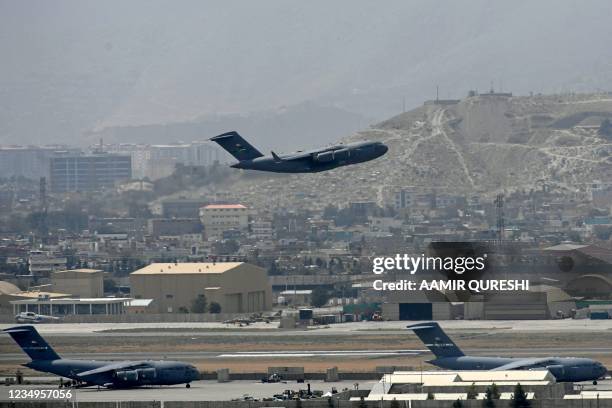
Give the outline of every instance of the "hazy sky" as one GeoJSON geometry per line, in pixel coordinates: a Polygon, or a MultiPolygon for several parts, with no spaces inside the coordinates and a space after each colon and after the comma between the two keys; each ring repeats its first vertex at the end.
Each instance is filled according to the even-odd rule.
{"type": "Polygon", "coordinates": [[[612,89],[612,23],[612,2],[555,0],[535,1],[446,0],[392,1],[347,0],[339,1],[153,1],[147,0],[113,1],[14,1],[0,0],[0,143],[37,142],[80,137],[84,132],[114,126],[177,122],[227,113],[248,113],[277,109],[307,101],[326,106],[334,106],[378,120],[400,112],[403,97],[410,108],[435,95],[435,85],[439,83],[442,97],[463,97],[469,89],[487,90],[491,82],[515,93],[575,91],[592,91],[599,88],[612,89]]]}

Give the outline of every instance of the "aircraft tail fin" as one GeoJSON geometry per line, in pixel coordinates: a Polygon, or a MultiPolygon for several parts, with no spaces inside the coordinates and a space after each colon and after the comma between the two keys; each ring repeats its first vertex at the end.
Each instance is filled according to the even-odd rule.
{"type": "Polygon", "coordinates": [[[250,160],[263,156],[263,154],[250,144],[241,136],[235,131],[231,131],[211,138],[210,140],[216,142],[224,149],[239,161],[250,160]]]}
{"type": "Polygon", "coordinates": [[[22,349],[33,361],[40,360],[56,360],[61,358],[42,337],[33,326],[28,325],[26,326],[18,326],[6,329],[4,329],[22,349]]]}
{"type": "Polygon", "coordinates": [[[408,326],[407,328],[412,329],[428,349],[438,358],[447,357],[460,357],[465,355],[459,348],[446,334],[436,322],[430,322],[428,323],[419,324],[408,326]]]}

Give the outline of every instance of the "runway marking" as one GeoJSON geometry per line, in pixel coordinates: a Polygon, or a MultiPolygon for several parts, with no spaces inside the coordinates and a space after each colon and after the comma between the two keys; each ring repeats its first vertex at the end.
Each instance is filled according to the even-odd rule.
{"type": "Polygon", "coordinates": [[[406,355],[417,355],[428,351],[426,350],[396,350],[392,351],[376,350],[348,350],[346,351],[314,351],[292,352],[242,352],[221,354],[216,357],[221,358],[235,358],[246,357],[250,358],[267,357],[313,357],[364,356],[375,356],[406,355]]]}

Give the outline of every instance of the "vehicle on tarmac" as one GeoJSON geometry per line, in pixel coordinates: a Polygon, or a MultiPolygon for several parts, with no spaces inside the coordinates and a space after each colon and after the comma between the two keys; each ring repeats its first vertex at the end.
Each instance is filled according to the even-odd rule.
{"type": "Polygon", "coordinates": [[[607,374],[607,368],[600,363],[590,358],[557,357],[516,358],[502,357],[466,356],[459,348],[447,335],[436,322],[429,322],[406,326],[413,330],[423,343],[437,357],[427,362],[438,367],[451,370],[489,370],[493,371],[516,370],[531,370],[546,369],[555,377],[558,382],[571,382],[592,381],[594,385],[607,374]]]}
{"type": "Polygon", "coordinates": [[[31,324],[40,323],[46,323],[57,322],[61,320],[59,317],[45,315],[39,314],[32,312],[21,312],[15,316],[15,321],[18,323],[33,323],[31,324]]]}
{"type": "Polygon", "coordinates": [[[282,377],[277,373],[274,373],[270,375],[270,376],[262,378],[261,382],[264,383],[278,383],[282,381],[282,377]]]}
{"type": "Polygon", "coordinates": [[[4,329],[32,360],[23,366],[39,371],[53,374],[71,379],[74,386],[78,387],[95,386],[103,386],[107,388],[130,388],[148,385],[166,385],[185,384],[188,389],[191,382],[200,379],[199,371],[192,365],[175,361],[153,361],[149,360],[137,361],[105,361],[66,359],[60,357],[42,337],[32,325],[25,325],[4,329]]]}

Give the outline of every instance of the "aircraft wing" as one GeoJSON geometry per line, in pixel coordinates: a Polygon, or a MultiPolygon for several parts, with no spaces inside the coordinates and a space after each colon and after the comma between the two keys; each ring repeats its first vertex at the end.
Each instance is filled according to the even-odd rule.
{"type": "Polygon", "coordinates": [[[308,158],[315,156],[320,153],[324,153],[342,149],[346,147],[345,145],[335,145],[337,146],[326,147],[328,148],[312,149],[313,150],[300,151],[282,156],[282,160],[287,161],[294,160],[298,160],[308,158]]]}
{"type": "Polygon", "coordinates": [[[309,151],[307,152],[299,152],[293,153],[283,156],[282,155],[282,160],[285,161],[298,160],[308,158],[310,158],[317,151],[309,151]]]}
{"type": "Polygon", "coordinates": [[[93,375],[104,373],[117,370],[132,369],[147,367],[151,365],[146,361],[128,361],[126,362],[114,363],[110,364],[91,370],[79,373],[77,376],[82,377],[87,377],[93,375]]]}
{"type": "Polygon", "coordinates": [[[540,367],[544,368],[552,362],[550,358],[523,358],[504,365],[497,367],[489,371],[519,370],[527,370],[540,367]]]}

